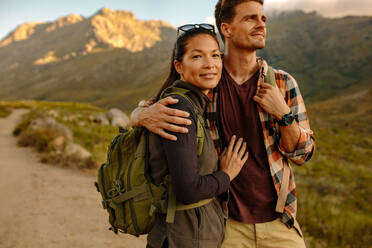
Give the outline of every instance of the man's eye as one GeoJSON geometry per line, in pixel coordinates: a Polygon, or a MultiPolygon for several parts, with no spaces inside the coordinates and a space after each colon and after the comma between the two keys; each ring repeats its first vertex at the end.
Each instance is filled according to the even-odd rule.
{"type": "Polygon", "coordinates": [[[191,57],[193,58],[197,59],[195,58],[201,58],[201,55],[195,55],[191,57]]]}
{"type": "Polygon", "coordinates": [[[219,53],[215,53],[214,55],[213,53],[213,57],[217,57],[217,58],[221,56],[219,53]]]}

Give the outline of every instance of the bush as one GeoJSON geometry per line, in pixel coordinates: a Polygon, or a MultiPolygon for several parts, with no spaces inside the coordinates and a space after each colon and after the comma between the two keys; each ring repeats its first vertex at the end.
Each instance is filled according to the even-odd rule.
{"type": "Polygon", "coordinates": [[[0,106],[0,118],[5,118],[9,116],[11,112],[11,111],[10,109],[6,107],[0,106]]]}
{"type": "Polygon", "coordinates": [[[42,129],[44,130],[39,130],[35,131],[27,130],[21,133],[19,138],[18,141],[18,145],[23,146],[29,146],[34,147],[36,148],[38,152],[51,152],[52,150],[51,143],[56,136],[59,135],[52,130],[46,129],[42,129]]]}
{"type": "Polygon", "coordinates": [[[68,168],[83,169],[93,169],[98,167],[98,165],[96,161],[91,157],[86,159],[81,159],[77,157],[73,156],[67,156],[62,153],[57,153],[53,152],[51,153],[46,153],[41,155],[41,162],[64,167],[68,168]]]}

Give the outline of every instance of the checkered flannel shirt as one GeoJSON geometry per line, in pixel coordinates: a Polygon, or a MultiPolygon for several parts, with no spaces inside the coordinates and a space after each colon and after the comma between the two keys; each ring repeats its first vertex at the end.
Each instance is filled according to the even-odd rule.
{"type": "MultiPolygon", "coordinates": [[[[257,104],[260,119],[262,126],[264,141],[272,177],[276,191],[279,195],[282,180],[284,164],[288,164],[290,168],[290,178],[288,188],[288,192],[284,209],[282,216],[282,220],[289,228],[293,226],[297,210],[297,200],[295,190],[296,186],[292,169],[288,163],[288,159],[298,165],[302,165],[311,158],[315,147],[315,141],[312,130],[310,128],[309,122],[303,99],[297,83],[293,77],[284,71],[274,69],[276,84],[295,117],[300,130],[300,136],[295,151],[289,152],[281,145],[280,130],[276,122],[275,117],[267,113],[257,104]]],[[[216,124],[217,103],[218,91],[218,86],[209,92],[209,96],[211,103],[206,114],[216,149],[219,155],[222,148],[221,143],[216,124]]],[[[266,75],[268,67],[267,62],[260,58],[258,61],[260,65],[260,76],[257,85],[258,90],[264,81],[264,75],[266,75]]]]}

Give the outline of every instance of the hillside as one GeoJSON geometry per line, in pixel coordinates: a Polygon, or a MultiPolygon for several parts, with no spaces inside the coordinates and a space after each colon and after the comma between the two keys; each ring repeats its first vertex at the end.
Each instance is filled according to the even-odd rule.
{"type": "Polygon", "coordinates": [[[168,24],[162,21],[142,21],[135,18],[133,13],[125,11],[114,11],[104,7],[88,19],[76,14],[60,18],[54,22],[42,23],[28,23],[21,25],[0,42],[0,88],[1,86],[0,98],[8,100],[29,99],[63,101],[67,100],[89,102],[102,106],[111,106],[115,105],[123,108],[134,107],[130,104],[138,99],[152,94],[152,90],[145,91],[148,86],[152,87],[153,82],[160,82],[166,72],[170,55],[170,48],[175,35],[174,29],[168,24]]]}
{"type": "MultiPolygon", "coordinates": [[[[133,13],[125,11],[114,11],[104,7],[88,19],[76,14],[60,18],[53,22],[43,23],[27,23],[19,26],[0,42],[0,99],[7,100],[32,99],[40,100],[88,102],[103,107],[118,107],[128,111],[135,107],[140,99],[147,98],[154,94],[164,79],[167,73],[171,51],[176,35],[175,29],[162,21],[143,21],[136,19],[133,13]]],[[[348,17],[333,19],[325,18],[313,13],[295,11],[272,16],[268,24],[268,34],[267,47],[258,53],[276,67],[283,69],[294,75],[307,102],[323,100],[343,92],[352,85],[371,84],[372,38],[372,17],[348,17]]]]}
{"type": "Polygon", "coordinates": [[[372,85],[363,85],[363,87],[351,87],[348,92],[324,101],[307,105],[312,127],[316,138],[316,150],[312,160],[302,167],[295,166],[295,172],[299,198],[299,205],[298,218],[305,231],[312,236],[311,247],[369,247],[372,242],[372,165],[371,161],[372,153],[372,85]]]}
{"type": "Polygon", "coordinates": [[[269,19],[268,30],[268,40],[266,49],[259,53],[277,67],[292,73],[300,84],[304,97],[312,101],[323,100],[342,92],[347,88],[353,85],[363,83],[372,83],[372,17],[363,17],[349,16],[341,18],[332,19],[319,16],[315,12],[306,14],[301,11],[294,11],[275,16],[269,19]]]}

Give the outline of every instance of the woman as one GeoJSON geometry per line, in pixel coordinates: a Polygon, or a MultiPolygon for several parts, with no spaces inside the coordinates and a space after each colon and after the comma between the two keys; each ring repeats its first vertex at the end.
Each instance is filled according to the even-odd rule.
{"type": "Polygon", "coordinates": [[[189,112],[189,118],[192,124],[188,126],[188,134],[171,133],[177,137],[177,141],[171,141],[151,133],[149,138],[150,144],[150,161],[151,175],[155,183],[161,182],[166,175],[170,174],[170,184],[174,190],[167,195],[174,194],[177,202],[177,209],[173,223],[166,222],[166,215],[162,214],[157,215],[155,226],[148,235],[148,247],[156,248],[169,247],[181,248],[193,247],[221,247],[224,235],[224,222],[222,209],[215,197],[228,190],[230,181],[238,174],[248,157],[246,150],[246,144],[240,139],[236,142],[235,136],[231,141],[228,148],[223,152],[218,165],[218,159],[208,125],[203,126],[204,140],[201,152],[198,156],[197,132],[198,122],[197,113],[204,113],[209,102],[207,95],[208,91],[217,86],[221,76],[222,62],[220,49],[213,26],[208,24],[188,24],[178,28],[178,37],[173,52],[171,63],[171,68],[168,78],[155,99],[159,99],[163,90],[170,86],[186,89],[188,100],[178,95],[171,96],[179,101],[171,107],[189,112]]]}

